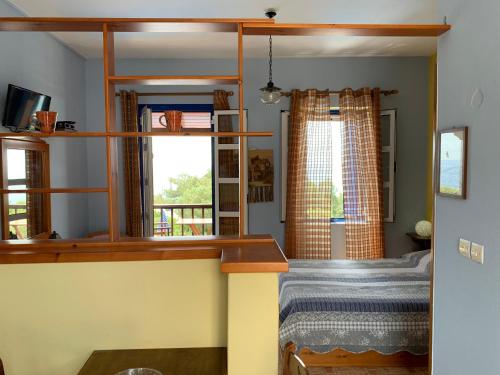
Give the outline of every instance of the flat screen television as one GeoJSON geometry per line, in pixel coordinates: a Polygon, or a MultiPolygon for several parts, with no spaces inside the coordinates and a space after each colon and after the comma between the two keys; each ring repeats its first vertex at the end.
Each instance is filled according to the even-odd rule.
{"type": "Polygon", "coordinates": [[[24,88],[9,84],[7,94],[2,125],[13,131],[22,131],[28,127],[37,111],[48,111],[50,108],[51,97],[46,95],[35,92],[24,88]]]}

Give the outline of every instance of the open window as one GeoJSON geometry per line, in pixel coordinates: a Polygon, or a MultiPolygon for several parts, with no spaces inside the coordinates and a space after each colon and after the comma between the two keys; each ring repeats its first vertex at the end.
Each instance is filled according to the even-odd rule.
{"type": "MultiPolygon", "coordinates": [[[[144,236],[166,237],[171,236],[212,235],[214,231],[213,202],[213,140],[209,137],[164,137],[142,137],[141,148],[141,156],[142,194],[144,218],[144,236]]],[[[171,104],[167,105],[153,105],[141,106],[141,131],[157,131],[166,130],[162,117],[165,111],[182,111],[182,130],[192,132],[212,130],[212,121],[213,105],[209,104],[171,104]]]]}
{"type": "MultiPolygon", "coordinates": [[[[395,182],[396,160],[396,110],[381,110],[381,148],[384,200],[384,222],[393,222],[395,215],[395,182]]],[[[331,111],[332,141],[332,197],[331,202],[332,212],[331,216],[332,222],[342,222],[344,218],[343,191],[342,176],[342,124],[338,110],[334,107],[331,111]]],[[[286,197],[287,175],[288,135],[289,111],[283,111],[281,117],[281,183],[282,187],[281,218],[282,223],[286,220],[286,197]]]]}
{"type": "Polygon", "coordinates": [[[40,189],[49,188],[50,184],[49,157],[49,145],[41,140],[13,139],[4,138],[0,139],[2,174],[2,188],[12,190],[12,193],[4,194],[0,202],[2,214],[2,239],[22,239],[37,238],[41,236],[50,234],[51,228],[50,222],[51,216],[50,194],[42,191],[24,192],[18,191],[24,189],[40,189]]]}

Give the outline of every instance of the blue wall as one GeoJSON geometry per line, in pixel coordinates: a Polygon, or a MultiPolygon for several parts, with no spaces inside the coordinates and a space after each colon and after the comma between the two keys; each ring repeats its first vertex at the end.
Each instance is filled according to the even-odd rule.
{"type": "MultiPolygon", "coordinates": [[[[7,85],[11,83],[50,95],[52,99],[51,109],[59,112],[59,118],[77,121],[79,128],[84,131],[86,122],[85,93],[85,67],[83,59],[47,33],[3,32],[0,35],[0,102],[0,119],[3,114],[7,85]]],[[[51,184],[55,187],[87,187],[87,177],[86,141],[82,139],[67,140],[50,139],[51,168],[51,184]]],[[[53,229],[57,230],[63,237],[78,237],[86,234],[88,230],[87,219],[87,195],[56,194],[52,196],[52,219],[53,229]]],[[[20,12],[8,5],[4,0],[0,0],[0,16],[24,16],[20,12]]]]}
{"type": "MultiPolygon", "coordinates": [[[[414,227],[415,222],[425,217],[426,185],[426,164],[428,139],[427,132],[428,100],[428,58],[326,58],[320,59],[302,58],[291,59],[275,59],[273,75],[275,83],[286,90],[294,88],[334,88],[372,86],[400,89],[400,95],[382,98],[382,107],[387,109],[394,108],[398,109],[397,144],[398,169],[396,185],[396,223],[386,224],[387,256],[398,256],[414,247],[405,234],[414,227]]],[[[280,133],[280,109],[289,110],[289,99],[283,99],[277,106],[264,106],[258,98],[258,89],[266,83],[268,63],[266,59],[250,59],[245,61],[245,107],[249,110],[248,127],[250,131],[271,130],[276,134],[271,138],[250,139],[249,148],[273,148],[276,168],[275,181],[275,201],[271,203],[255,203],[249,205],[249,233],[271,233],[283,244],[284,226],[280,221],[280,181],[279,177],[280,133]]],[[[117,65],[117,74],[231,74],[236,72],[236,61],[209,59],[203,60],[136,60],[120,60],[117,65]]],[[[104,130],[102,70],[101,60],[88,60],[86,66],[87,72],[86,89],[88,130],[104,130]]],[[[91,139],[88,144],[88,165],[94,166],[89,172],[89,178],[101,180],[105,177],[104,154],[97,153],[91,139]]],[[[153,98],[141,98],[142,102],[156,103],[161,102],[206,103],[211,101],[210,97],[157,97],[153,98]]],[[[93,201],[90,208],[95,231],[106,227],[106,218],[93,212],[100,212],[105,205],[104,201],[93,201]]],[[[206,91],[207,87],[138,87],[137,91],[206,91]]],[[[232,108],[237,108],[237,94],[232,99],[232,108]]],[[[237,92],[237,87],[224,88],[237,92]]]]}
{"type": "Polygon", "coordinates": [[[499,0],[438,0],[440,17],[447,16],[448,21],[453,27],[451,31],[439,39],[438,52],[439,129],[444,129],[456,126],[469,125],[469,196],[467,200],[457,200],[437,196],[436,205],[436,230],[434,316],[434,375],[467,375],[471,374],[492,375],[500,374],[499,350],[500,346],[500,253],[499,249],[500,207],[499,193],[500,185],[499,163],[500,157],[500,105],[500,53],[498,49],[500,5],[499,0]],[[475,264],[457,253],[459,236],[485,245],[485,265],[475,264]],[[470,105],[472,95],[477,88],[484,92],[484,104],[478,108],[470,105]]]}

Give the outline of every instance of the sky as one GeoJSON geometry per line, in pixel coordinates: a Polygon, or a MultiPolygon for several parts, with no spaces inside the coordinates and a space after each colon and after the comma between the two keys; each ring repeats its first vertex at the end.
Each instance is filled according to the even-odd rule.
{"type": "Polygon", "coordinates": [[[175,177],[182,173],[201,177],[212,168],[211,145],[211,137],[153,137],[153,173],[154,195],[162,192],[165,188],[169,188],[168,177],[175,177]]]}

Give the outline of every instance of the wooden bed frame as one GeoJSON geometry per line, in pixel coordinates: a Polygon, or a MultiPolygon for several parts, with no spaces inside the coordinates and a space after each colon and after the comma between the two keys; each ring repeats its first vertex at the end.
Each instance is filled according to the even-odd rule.
{"type": "Polygon", "coordinates": [[[427,354],[423,355],[417,355],[404,351],[389,355],[384,355],[372,350],[362,353],[353,353],[340,349],[336,349],[327,353],[316,353],[309,349],[305,348],[296,353],[296,346],[292,343],[288,343],[282,351],[281,357],[283,369],[282,374],[286,375],[290,374],[288,370],[290,354],[295,353],[300,357],[307,367],[427,367],[429,358],[427,354]]]}

